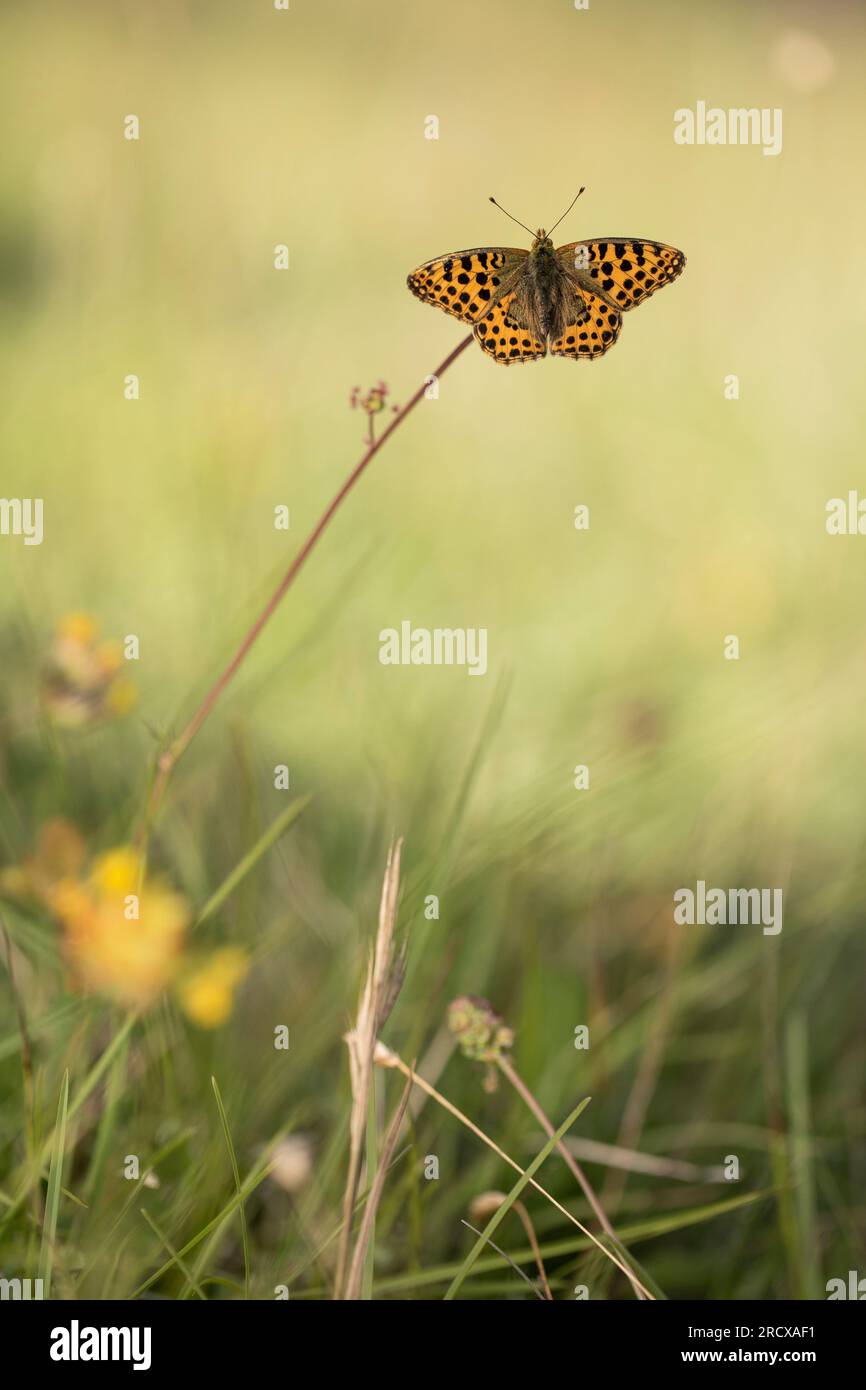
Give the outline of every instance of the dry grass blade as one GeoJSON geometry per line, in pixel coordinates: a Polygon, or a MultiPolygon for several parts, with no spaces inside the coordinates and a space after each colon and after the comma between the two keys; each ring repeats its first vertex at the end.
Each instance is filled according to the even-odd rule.
{"type": "Polygon", "coordinates": [[[723,1166],[700,1166],[690,1162],[645,1153],[583,1138],[573,1138],[569,1136],[563,1142],[568,1150],[580,1159],[606,1166],[689,1183],[720,1183],[726,1180],[723,1166]]]}
{"type": "Polygon", "coordinates": [[[385,1181],[399,1136],[412,1088],[411,1076],[405,1083],[400,1102],[389,1126],[381,1153],[375,1177],[371,1187],[355,1246],[344,1296],[345,1300],[357,1300],[360,1296],[364,1263],[385,1181]]]}
{"type": "Polygon", "coordinates": [[[555,1146],[577,1119],[590,1102],[591,1097],[584,1097],[549,1139],[527,1168],[520,1176],[503,1201],[494,1212],[472,1249],[462,1263],[445,1293],[443,1301],[452,1301],[475,1264],[484,1247],[503,1220],[519,1195],[541,1167],[555,1146]]]}
{"type": "MultiPolygon", "coordinates": [[[[628,1258],[628,1252],[624,1249],[591,1184],[573,1155],[561,1139],[556,1142],[556,1148],[577,1181],[604,1230],[623,1258],[628,1258]]],[[[553,1136],[556,1131],[540,1104],[507,1057],[502,1055],[497,1058],[497,1065],[540,1123],[548,1137],[553,1136]]],[[[644,1299],[645,1293],[641,1281],[630,1271],[626,1271],[637,1299],[644,1299]]]]}
{"type": "MultiPolygon", "coordinates": [[[[523,1203],[518,1199],[512,1203],[512,1210],[521,1223],[536,1262],[542,1293],[532,1284],[536,1293],[544,1300],[553,1301],[539,1244],[529,1212],[523,1203]]],[[[507,1199],[507,1194],[495,1191],[479,1194],[470,1207],[470,1216],[483,1222],[507,1199]]],[[[518,1268],[508,1256],[489,1241],[489,1242],[514,1268],[518,1268]]],[[[468,1222],[464,1222],[477,1235],[481,1234],[468,1222]]],[[[527,1277],[521,1270],[521,1277],[527,1277]]]]}
{"type": "MultiPolygon", "coordinates": [[[[412,1070],[396,1052],[380,1042],[376,1046],[375,1059],[377,1065],[387,1068],[396,1068],[409,1078],[429,1096],[465,1126],[515,1171],[523,1175],[525,1170],[488,1135],[467,1116],[422,1077],[412,1070]]],[[[569,1221],[637,1286],[646,1299],[652,1300],[654,1296],[620,1258],[604,1244],[532,1176],[529,1184],[543,1196],[569,1221]]]]}
{"type": "MultiPolygon", "coordinates": [[[[546,1293],[542,1293],[528,1276],[503,1249],[490,1239],[485,1242],[496,1252],[529,1287],[535,1297],[541,1301],[552,1301],[552,1296],[545,1282],[546,1293]]],[[[483,1233],[463,1218],[460,1222],[479,1238],[483,1238],[483,1233]]]]}
{"type": "Polygon", "coordinates": [[[403,953],[395,959],[394,944],[402,839],[398,839],[390,848],[383,882],[377,936],[369,959],[354,1026],[343,1038],[348,1046],[352,1096],[349,1165],[343,1201],[343,1219],[335,1280],[334,1299],[342,1299],[348,1266],[353,1212],[358,1192],[373,1068],[373,1054],[379,1029],[386,1019],[399,993],[403,972],[403,953]]]}

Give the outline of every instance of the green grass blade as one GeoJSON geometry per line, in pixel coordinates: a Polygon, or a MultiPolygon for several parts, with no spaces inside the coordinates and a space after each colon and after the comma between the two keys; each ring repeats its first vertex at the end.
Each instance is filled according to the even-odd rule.
{"type": "Polygon", "coordinates": [[[249,1239],[244,1202],[242,1198],[242,1187],[239,1167],[229,1127],[225,1110],[216,1078],[212,1076],[212,1084],[228,1151],[235,1182],[236,1192],[239,1199],[239,1212],[242,1236],[245,1276],[244,1284],[245,1298],[250,1299],[250,1256],[249,1239]]]}
{"type": "Polygon", "coordinates": [[[230,896],[267,852],[301,815],[311,800],[311,793],[295,800],[271,823],[258,840],[206,902],[194,925],[199,926],[216,914],[230,896]]]}
{"type": "MultiPolygon", "coordinates": [[[[120,1049],[124,1046],[130,1032],[139,1015],[135,1012],[130,1012],[108,1046],[88,1073],[68,1109],[65,1119],[72,1119],[77,1113],[112,1064],[120,1049]]],[[[56,1128],[54,1133],[44,1141],[36,1163],[30,1165],[27,1175],[0,1223],[0,1230],[14,1216],[41,1175],[52,1151],[56,1137],[56,1128]]]]}
{"type": "Polygon", "coordinates": [[[46,1299],[50,1298],[50,1294],[55,1244],[61,1192],[62,1173],[65,1147],[69,1089],[69,1074],[67,1069],[63,1077],[51,1147],[51,1155],[38,1268],[38,1276],[43,1282],[42,1296],[46,1299]]]}
{"type": "Polygon", "coordinates": [[[810,1135],[810,1109],[808,1047],[806,1017],[803,1011],[798,1011],[789,1019],[786,1035],[786,1066],[789,1120],[789,1163],[794,1183],[793,1208],[796,1226],[797,1257],[795,1271],[800,1287],[798,1296],[806,1301],[821,1298],[821,1279],[816,1232],[815,1176],[810,1135]]]}
{"type": "Polygon", "coordinates": [[[591,1098],[585,1097],[550,1138],[530,1165],[522,1174],[510,1191],[506,1199],[493,1215],[464,1261],[444,1296],[445,1301],[453,1300],[461,1285],[475,1263],[489,1239],[522,1192],[557,1144],[567,1132],[588,1104],[591,1098]]]}
{"type": "Polygon", "coordinates": [[[79,1297],[83,1297],[82,1289],[85,1283],[91,1276],[97,1264],[109,1246],[119,1249],[121,1242],[115,1238],[127,1214],[139,1193],[143,1190],[148,1172],[154,1171],[160,1163],[190,1139],[195,1133],[194,1127],[187,1127],[153,1154],[145,1163],[139,1179],[134,1183],[130,1192],[108,1230],[96,1244],[89,1259],[80,1272],[76,1291],[79,1297]]]}
{"type": "MultiPolygon", "coordinates": [[[[622,1229],[621,1237],[631,1245],[709,1221],[761,1201],[769,1200],[774,1194],[772,1187],[703,1206],[647,1220],[622,1229]]],[[[437,1284],[445,1285],[452,1280],[458,1268],[456,1262],[378,1279],[375,1286],[375,1297],[396,1294],[405,1296],[437,1284]]],[[[545,1241],[540,1244],[541,1257],[547,1261],[597,1248],[587,1236],[578,1235],[570,1238],[545,1241]]],[[[473,1269],[477,1275],[501,1269],[500,1257],[480,1258],[473,1269]]],[[[534,1265],[536,1253],[528,1246],[508,1253],[517,1264],[534,1265]]],[[[292,1293],[296,1300],[327,1297],[327,1289],[322,1286],[292,1293]]],[[[634,1261],[635,1270],[643,1278],[640,1265],[634,1261]]]]}
{"type": "Polygon", "coordinates": [[[89,1205],[93,1203],[101,1187],[107,1156],[110,1150],[116,1129],[121,1100],[123,1095],[127,1064],[128,1038],[124,1038],[122,1046],[113,1060],[106,1083],[104,1107],[92,1151],[84,1184],[84,1196],[89,1205]]]}
{"type": "Polygon", "coordinates": [[[269,1172],[272,1155],[268,1154],[260,1165],[253,1170],[245,1181],[240,1192],[235,1194],[209,1222],[177,1251],[174,1255],[138,1286],[129,1296],[130,1301],[136,1299],[154,1284],[158,1282],[178,1261],[203,1240],[237,1209],[264,1179],[269,1172]]]}
{"type": "Polygon", "coordinates": [[[166,1250],[173,1258],[181,1271],[188,1280],[202,1301],[207,1301],[206,1295],[201,1286],[196,1281],[178,1252],[174,1248],[168,1238],[143,1206],[140,1213],[157,1236],[166,1250]]]}

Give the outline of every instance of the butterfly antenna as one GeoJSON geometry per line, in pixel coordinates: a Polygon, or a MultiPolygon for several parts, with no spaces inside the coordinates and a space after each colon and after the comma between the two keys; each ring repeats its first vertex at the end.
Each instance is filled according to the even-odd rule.
{"type": "Polygon", "coordinates": [[[535,236],[534,232],[518,219],[514,217],[510,214],[497,202],[495,198],[491,196],[488,200],[492,203],[508,217],[518,225],[528,232],[531,236],[535,236]]]}
{"type": "Polygon", "coordinates": [[[581,187],[579,191],[569,206],[550,230],[549,235],[554,231],[571,210],[580,196],[585,191],[585,187],[581,187]]]}

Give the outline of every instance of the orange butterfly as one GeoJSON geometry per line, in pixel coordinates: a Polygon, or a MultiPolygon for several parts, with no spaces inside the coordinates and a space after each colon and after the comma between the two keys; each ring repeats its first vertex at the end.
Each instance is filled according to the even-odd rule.
{"type": "MultiPolygon", "coordinates": [[[[552,355],[591,360],[604,354],[618,339],[624,312],[633,308],[682,273],[686,259],[684,253],[668,245],[642,239],[614,237],[572,242],[555,250],[549,233],[537,230],[530,250],[504,247],[475,248],[440,257],[423,264],[408,276],[408,288],[422,300],[473,326],[476,341],[491,358],[504,364],[531,361],[546,355],[548,342],[552,355]]],[[[583,191],[582,187],[567,212],[583,191]]]]}

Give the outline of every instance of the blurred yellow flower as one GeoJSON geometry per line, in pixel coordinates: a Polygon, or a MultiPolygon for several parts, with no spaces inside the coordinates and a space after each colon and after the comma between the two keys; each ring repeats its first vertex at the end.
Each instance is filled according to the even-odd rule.
{"type": "Polygon", "coordinates": [[[122,673],[123,653],[119,643],[98,641],[98,625],[88,614],[71,613],[59,622],[42,677],[42,694],[46,707],[57,722],[69,727],[77,727],[124,714],[135,704],[136,691],[132,682],[122,673]]]}
{"type": "Polygon", "coordinates": [[[224,1023],[231,1013],[235,988],[249,971],[249,959],[241,948],[226,947],[217,950],[209,960],[181,980],[178,987],[178,995],[183,1008],[192,1021],[202,1028],[213,1029],[224,1023]]]}
{"type": "Polygon", "coordinates": [[[87,880],[65,878],[51,890],[48,901],[64,932],[64,953],[76,986],[83,991],[101,993],[128,1007],[144,1007],[153,1001],[174,976],[191,914],[188,902],[159,879],[144,874],[141,859],[135,850],[124,845],[98,857],[87,880]]]}
{"type": "Polygon", "coordinates": [[[55,818],[45,824],[40,831],[34,853],[19,865],[6,867],[0,871],[0,891],[14,898],[44,900],[53,886],[63,878],[77,876],[86,859],[86,847],[83,837],[74,825],[62,818],[55,818]]]}
{"type": "Polygon", "coordinates": [[[188,962],[184,957],[192,915],[191,905],[161,877],[148,873],[142,855],[131,845],[119,845],[93,858],[88,867],[85,841],[75,826],[58,818],[41,829],[34,854],[19,865],[0,869],[0,894],[46,907],[62,929],[62,949],[72,987],[84,993],[98,993],[128,1008],[147,1008],[167,987],[172,987],[189,1018],[202,1028],[218,1028],[231,1014],[235,990],[250,968],[247,953],[236,947],[222,947],[207,957],[188,962]]]}
{"type": "Polygon", "coordinates": [[[96,859],[91,872],[91,879],[98,890],[107,896],[124,896],[134,892],[138,885],[142,867],[141,857],[132,847],[123,846],[107,852],[96,859]]]}
{"type": "Polygon", "coordinates": [[[72,613],[67,615],[58,622],[57,629],[58,638],[82,645],[88,645],[94,643],[99,632],[91,615],[80,613],[72,613]]]}

